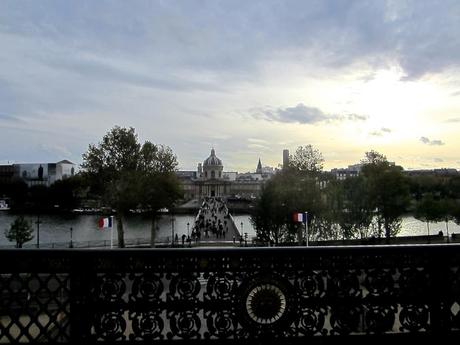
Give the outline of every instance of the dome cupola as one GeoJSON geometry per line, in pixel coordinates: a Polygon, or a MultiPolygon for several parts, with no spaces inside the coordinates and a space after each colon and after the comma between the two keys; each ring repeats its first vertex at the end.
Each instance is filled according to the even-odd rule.
{"type": "Polygon", "coordinates": [[[215,155],[215,152],[214,147],[211,151],[211,155],[204,161],[203,166],[221,166],[223,165],[221,160],[215,155]]]}
{"type": "Polygon", "coordinates": [[[211,150],[211,154],[203,163],[203,173],[201,176],[205,179],[219,179],[223,178],[223,164],[221,160],[216,156],[215,151],[214,149],[211,150]]]}

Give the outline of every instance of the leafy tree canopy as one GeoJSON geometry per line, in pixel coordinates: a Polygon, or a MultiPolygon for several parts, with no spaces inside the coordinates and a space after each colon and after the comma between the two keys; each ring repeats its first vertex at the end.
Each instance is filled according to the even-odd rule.
{"type": "Polygon", "coordinates": [[[17,217],[11,225],[10,228],[5,231],[5,236],[8,240],[12,242],[16,242],[16,248],[22,248],[23,244],[33,239],[33,232],[31,224],[22,216],[19,217],[17,217]]]}
{"type": "Polygon", "coordinates": [[[116,210],[118,238],[120,247],[124,247],[123,232],[123,216],[129,209],[146,206],[153,211],[171,204],[172,200],[176,200],[180,192],[177,192],[178,181],[172,176],[178,165],[177,158],[169,147],[161,145],[156,145],[148,141],[140,144],[134,128],[124,128],[117,126],[109,131],[98,145],[89,145],[87,152],[83,154],[83,162],[82,166],[84,173],[88,175],[94,192],[102,197],[103,202],[116,210]],[[175,186],[164,186],[167,182],[175,186]]]}
{"type": "Polygon", "coordinates": [[[316,149],[311,145],[307,145],[305,146],[299,146],[296,150],[294,154],[289,156],[289,167],[298,171],[305,172],[314,173],[318,173],[322,171],[323,167],[324,160],[322,155],[320,151],[316,149]]]}

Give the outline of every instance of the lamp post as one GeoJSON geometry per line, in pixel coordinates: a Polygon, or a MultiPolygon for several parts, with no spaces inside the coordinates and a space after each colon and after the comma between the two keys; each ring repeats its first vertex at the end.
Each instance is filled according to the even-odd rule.
{"type": "Polygon", "coordinates": [[[174,245],[175,240],[174,235],[174,223],[175,219],[174,216],[171,216],[171,222],[172,238],[172,248],[174,245]]]}
{"type": "Polygon", "coordinates": [[[74,228],[70,227],[70,241],[69,248],[73,248],[73,239],[72,237],[73,229],[74,228]]]}
{"type": "Polygon", "coordinates": [[[36,247],[39,248],[39,242],[40,242],[39,238],[40,222],[41,224],[40,217],[40,213],[37,214],[37,219],[36,223],[37,227],[37,242],[36,247]]]}
{"type": "Polygon", "coordinates": [[[189,225],[190,225],[188,221],[187,223],[187,239],[189,236],[189,225]]]}

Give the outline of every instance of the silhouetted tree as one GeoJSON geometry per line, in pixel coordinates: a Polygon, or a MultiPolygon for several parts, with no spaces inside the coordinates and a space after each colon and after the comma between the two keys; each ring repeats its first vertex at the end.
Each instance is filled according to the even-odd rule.
{"type": "Polygon", "coordinates": [[[442,220],[443,218],[442,212],[441,205],[439,201],[434,199],[432,195],[426,195],[417,203],[415,211],[415,218],[420,220],[426,222],[427,226],[428,235],[430,235],[430,230],[429,226],[430,222],[437,222],[442,220]]]}
{"type": "Polygon", "coordinates": [[[299,241],[302,236],[303,226],[292,221],[292,214],[295,212],[308,212],[308,220],[309,228],[312,233],[318,232],[318,227],[313,226],[318,217],[324,204],[321,196],[320,185],[320,175],[322,168],[323,159],[321,153],[310,145],[302,147],[299,147],[294,155],[290,157],[289,167],[276,175],[271,180],[266,183],[257,201],[251,217],[252,222],[256,230],[258,237],[264,240],[270,240],[277,244],[280,241],[292,240],[297,234],[299,241]]]}
{"type": "Polygon", "coordinates": [[[410,198],[408,184],[401,167],[392,165],[387,161],[385,156],[375,151],[370,151],[365,154],[365,159],[362,160],[363,166],[361,172],[366,181],[366,187],[369,194],[369,202],[374,211],[377,221],[380,235],[381,224],[385,232],[385,237],[395,236],[400,230],[401,224],[401,218],[409,204],[410,198]]]}
{"type": "Polygon", "coordinates": [[[124,239],[123,222],[125,214],[131,209],[147,204],[147,200],[155,198],[154,189],[150,188],[149,180],[157,177],[154,173],[171,173],[177,165],[177,160],[169,148],[155,145],[148,141],[141,145],[138,141],[134,128],[123,128],[116,126],[109,131],[98,145],[90,145],[87,151],[83,156],[82,168],[91,181],[92,190],[97,192],[105,203],[116,210],[116,215],[119,247],[124,247],[124,239]]]}
{"type": "Polygon", "coordinates": [[[16,242],[16,248],[22,248],[23,244],[33,239],[33,232],[31,224],[22,216],[16,218],[10,226],[10,228],[5,231],[5,236],[8,240],[12,242],[16,242]]]}
{"type": "Polygon", "coordinates": [[[307,172],[313,174],[321,172],[323,168],[324,159],[321,153],[318,149],[313,148],[312,145],[307,145],[305,146],[299,146],[296,150],[294,154],[289,156],[289,167],[294,169],[298,171],[307,172]]]}

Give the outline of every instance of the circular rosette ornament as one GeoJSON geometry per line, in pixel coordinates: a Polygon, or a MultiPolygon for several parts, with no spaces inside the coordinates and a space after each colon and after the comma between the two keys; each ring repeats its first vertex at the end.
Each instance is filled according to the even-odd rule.
{"type": "Polygon", "coordinates": [[[210,276],[207,283],[206,290],[207,296],[212,299],[221,300],[219,301],[226,300],[232,300],[234,293],[234,279],[228,274],[218,274],[210,276]]]}
{"type": "Polygon", "coordinates": [[[294,320],[294,313],[297,311],[294,290],[291,284],[283,278],[274,276],[266,277],[255,276],[242,284],[240,296],[238,300],[238,312],[241,322],[246,326],[250,333],[255,332],[282,334],[278,331],[286,330],[294,320]]]}
{"type": "Polygon", "coordinates": [[[185,311],[183,312],[173,313],[169,316],[170,322],[171,332],[168,333],[168,338],[171,339],[177,337],[185,339],[200,338],[199,332],[201,327],[201,323],[200,318],[195,311],[185,311]]]}
{"type": "Polygon", "coordinates": [[[130,340],[136,340],[136,336],[141,339],[153,339],[157,338],[162,339],[162,332],[164,328],[164,322],[162,318],[157,314],[153,312],[147,312],[145,313],[136,313],[133,315],[131,315],[132,323],[134,334],[130,340]]]}
{"type": "Polygon", "coordinates": [[[121,340],[125,340],[124,334],[126,327],[126,322],[123,317],[122,313],[116,312],[111,312],[100,315],[96,315],[94,326],[95,326],[95,330],[96,336],[105,339],[109,339],[114,340],[116,339],[121,340]]]}
{"type": "Polygon", "coordinates": [[[429,311],[427,305],[411,305],[402,305],[402,309],[399,316],[399,320],[401,324],[400,330],[403,331],[417,332],[423,330],[427,330],[429,327],[429,311]]]}
{"type": "Polygon", "coordinates": [[[132,292],[130,296],[131,301],[136,302],[136,301],[145,302],[155,302],[159,301],[159,300],[164,288],[163,284],[159,277],[154,275],[145,274],[140,276],[135,277],[132,288],[132,292]]]}
{"type": "Polygon", "coordinates": [[[92,294],[98,302],[112,303],[117,302],[121,300],[123,295],[126,291],[126,286],[123,275],[111,274],[105,274],[98,277],[96,286],[95,286],[92,294]]]}
{"type": "Polygon", "coordinates": [[[195,299],[200,291],[201,287],[199,280],[195,276],[189,275],[179,275],[172,278],[169,289],[171,296],[174,296],[174,298],[190,300],[195,299]]]}

